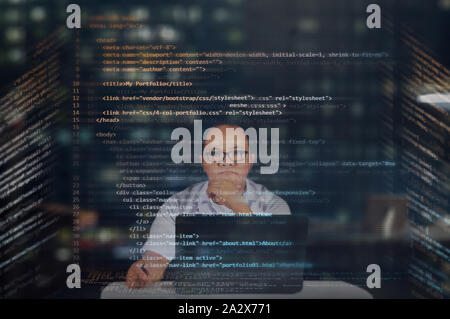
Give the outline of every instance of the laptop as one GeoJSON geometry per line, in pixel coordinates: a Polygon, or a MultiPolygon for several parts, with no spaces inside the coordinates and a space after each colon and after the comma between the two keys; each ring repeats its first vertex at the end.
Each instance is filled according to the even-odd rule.
{"type": "Polygon", "coordinates": [[[303,288],[303,272],[305,264],[305,249],[308,223],[306,217],[301,215],[247,216],[198,216],[177,216],[176,221],[176,254],[166,272],[166,280],[173,280],[177,294],[284,294],[297,293],[303,288]]]}

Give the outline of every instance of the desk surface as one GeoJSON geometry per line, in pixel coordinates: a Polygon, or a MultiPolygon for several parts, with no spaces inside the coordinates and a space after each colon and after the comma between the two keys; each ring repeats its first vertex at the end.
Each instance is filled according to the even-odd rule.
{"type": "Polygon", "coordinates": [[[342,281],[304,281],[304,287],[299,293],[291,294],[222,294],[200,295],[184,295],[176,293],[172,282],[166,281],[157,283],[147,288],[131,289],[126,286],[124,282],[114,282],[105,287],[102,291],[101,296],[102,299],[372,299],[371,294],[363,289],[342,281]]]}

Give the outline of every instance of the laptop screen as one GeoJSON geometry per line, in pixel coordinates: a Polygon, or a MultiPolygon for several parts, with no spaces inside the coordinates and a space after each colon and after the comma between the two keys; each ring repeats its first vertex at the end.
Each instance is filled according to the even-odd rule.
{"type": "Polygon", "coordinates": [[[295,293],[301,290],[303,282],[303,270],[305,266],[305,250],[307,231],[307,218],[300,215],[278,215],[276,216],[179,216],[176,220],[176,258],[170,263],[166,278],[175,281],[177,292],[189,294],[217,294],[224,293],[228,294],[251,293],[295,293]]]}

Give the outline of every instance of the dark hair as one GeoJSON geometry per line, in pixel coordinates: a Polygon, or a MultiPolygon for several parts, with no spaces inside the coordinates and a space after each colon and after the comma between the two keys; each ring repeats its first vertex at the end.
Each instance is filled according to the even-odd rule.
{"type": "MultiPolygon", "coordinates": [[[[223,123],[222,121],[222,123],[210,126],[206,129],[205,130],[205,131],[211,128],[222,126],[230,126],[230,128],[240,128],[244,130],[245,132],[245,129],[239,125],[235,124],[223,123]]],[[[207,140],[203,140],[202,138],[202,150],[205,146],[205,144],[207,140]]],[[[246,135],[245,134],[247,144],[249,144],[249,137],[246,135]]]]}

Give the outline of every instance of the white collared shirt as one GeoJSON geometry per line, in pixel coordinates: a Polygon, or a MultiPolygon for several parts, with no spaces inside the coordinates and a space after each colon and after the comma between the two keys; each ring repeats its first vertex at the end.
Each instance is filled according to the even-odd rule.
{"type": "MultiPolygon", "coordinates": [[[[234,215],[233,211],[225,206],[216,204],[207,196],[206,192],[208,185],[208,181],[204,181],[193,185],[180,192],[173,195],[161,206],[150,229],[147,240],[142,249],[144,252],[150,250],[163,256],[170,261],[175,257],[175,218],[179,215],[216,215],[218,214],[225,215],[229,214],[234,215]]],[[[289,207],[283,199],[269,191],[265,186],[255,183],[248,178],[246,181],[246,189],[243,196],[254,214],[261,215],[289,215],[290,211],[289,207]]]]}

